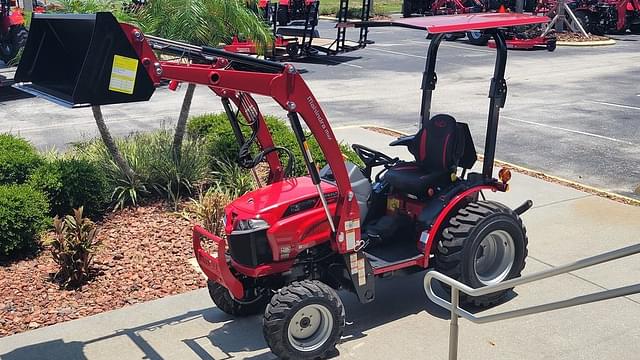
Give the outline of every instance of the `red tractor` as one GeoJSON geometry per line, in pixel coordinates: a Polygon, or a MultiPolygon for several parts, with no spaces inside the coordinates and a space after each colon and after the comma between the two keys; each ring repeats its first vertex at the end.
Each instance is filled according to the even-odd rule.
{"type": "MultiPolygon", "coordinates": [[[[279,0],[276,12],[276,20],[278,25],[285,26],[289,24],[293,21],[305,21],[308,17],[308,12],[318,8],[318,6],[313,7],[318,0],[279,0]]],[[[310,18],[314,25],[317,24],[318,18],[318,12],[316,11],[310,18]]]]}
{"type": "Polygon", "coordinates": [[[587,32],[598,35],[603,35],[606,33],[617,34],[621,34],[629,30],[635,33],[640,33],[640,0],[579,0],[569,5],[573,8],[574,13],[587,32]]]}
{"type": "Polygon", "coordinates": [[[0,16],[1,20],[0,29],[0,60],[7,63],[16,57],[19,51],[26,43],[28,32],[25,26],[24,16],[17,0],[0,0],[0,16]]]}
{"type": "MultiPolygon", "coordinates": [[[[148,40],[158,43],[164,40],[148,37],[131,25],[119,24],[109,12],[90,15],[34,15],[29,39],[15,77],[18,88],[70,107],[110,104],[148,100],[162,79],[195,83],[209,87],[221,100],[240,146],[239,161],[247,169],[265,162],[269,168],[267,184],[234,200],[225,208],[225,234],[213,234],[198,226],[193,229],[193,244],[197,261],[208,278],[209,294],[219,309],[236,317],[264,313],[263,333],[274,354],[285,359],[314,359],[328,356],[339,341],[345,326],[345,310],[337,290],[352,291],[363,304],[375,300],[377,279],[435,269],[476,288],[521,276],[527,254],[527,236],[520,215],[533,205],[529,200],[514,210],[498,202],[484,200],[483,191],[506,192],[511,174],[503,168],[496,177],[493,169],[500,109],[505,105],[507,90],[505,75],[507,48],[503,27],[548,23],[549,18],[518,14],[490,13],[404,19],[386,24],[427,31],[432,34],[422,81],[421,128],[416,134],[397,139],[390,144],[407,148],[414,158],[403,161],[362,145],[352,146],[364,163],[363,169],[344,160],[326,114],[297,70],[290,64],[277,63],[211,48],[167,41],[162,49],[198,58],[192,65],[158,60],[148,40]],[[497,57],[489,91],[489,109],[482,171],[473,170],[477,154],[467,125],[446,114],[431,115],[430,106],[437,79],[435,68],[438,48],[447,32],[464,32],[474,29],[483,30],[495,40],[497,57]],[[275,144],[253,95],[271,97],[286,113],[310,174],[300,177],[288,176],[292,152],[275,144]],[[328,164],[320,171],[310,154],[302,120],[318,142],[328,164]],[[248,138],[240,129],[241,123],[248,123],[252,131],[248,138]],[[59,40],[40,46],[42,39],[51,36],[59,40]]],[[[504,300],[507,290],[480,297],[462,299],[467,303],[484,306],[504,300]]]]}

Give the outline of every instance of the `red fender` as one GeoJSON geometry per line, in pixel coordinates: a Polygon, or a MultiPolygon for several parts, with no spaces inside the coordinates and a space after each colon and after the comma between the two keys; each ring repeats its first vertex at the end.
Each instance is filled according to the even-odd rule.
{"type": "Polygon", "coordinates": [[[481,185],[470,188],[463,192],[455,196],[439,214],[435,220],[429,232],[429,236],[425,248],[425,254],[422,266],[426,268],[429,264],[429,256],[432,252],[433,242],[434,240],[440,232],[444,221],[450,217],[450,214],[462,200],[479,192],[484,189],[488,189],[494,192],[500,190],[496,185],[481,185]]]}

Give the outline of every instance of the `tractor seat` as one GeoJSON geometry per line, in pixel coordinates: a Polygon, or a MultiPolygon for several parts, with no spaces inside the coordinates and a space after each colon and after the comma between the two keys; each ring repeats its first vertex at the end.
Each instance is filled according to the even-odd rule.
{"type": "Polygon", "coordinates": [[[477,158],[474,145],[467,124],[457,122],[451,115],[440,114],[434,116],[424,124],[417,134],[400,138],[389,145],[393,146],[402,145],[407,146],[409,151],[414,155],[415,160],[411,162],[401,162],[390,168],[383,178],[397,191],[421,198],[431,196],[435,191],[452,183],[456,179],[455,175],[458,166],[468,169],[472,167],[477,158]]]}

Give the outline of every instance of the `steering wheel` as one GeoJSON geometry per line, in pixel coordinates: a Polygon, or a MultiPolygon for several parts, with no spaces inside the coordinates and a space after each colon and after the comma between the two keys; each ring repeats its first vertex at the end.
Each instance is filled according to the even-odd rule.
{"type": "Polygon", "coordinates": [[[384,165],[386,169],[390,164],[394,163],[399,159],[395,158],[392,158],[385,154],[380,152],[358,144],[353,144],[352,148],[361,159],[365,165],[365,169],[363,171],[365,176],[370,179],[371,173],[372,168],[377,166],[384,165]]]}

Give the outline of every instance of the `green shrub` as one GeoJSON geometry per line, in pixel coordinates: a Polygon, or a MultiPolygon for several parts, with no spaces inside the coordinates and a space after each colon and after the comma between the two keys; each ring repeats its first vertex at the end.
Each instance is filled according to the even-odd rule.
{"type": "Polygon", "coordinates": [[[31,172],[37,168],[42,162],[42,160],[32,145],[25,140],[9,134],[0,134],[0,184],[22,183],[25,182],[31,172]]]}
{"type": "Polygon", "coordinates": [[[41,166],[30,176],[29,183],[35,188],[41,190],[48,195],[51,207],[51,216],[63,216],[72,212],[74,208],[84,207],[84,212],[87,216],[96,217],[104,212],[110,200],[109,184],[103,170],[87,159],[59,158],[46,163],[41,166]]]}
{"type": "Polygon", "coordinates": [[[136,174],[135,178],[131,179],[119,169],[112,159],[101,140],[97,139],[76,145],[75,152],[81,158],[87,159],[101,165],[112,190],[112,200],[116,209],[129,205],[137,205],[141,199],[156,195],[165,197],[175,205],[183,195],[191,195],[196,185],[208,180],[208,158],[203,140],[192,137],[185,139],[182,150],[182,154],[179,160],[174,159],[172,152],[173,133],[165,128],[148,133],[137,133],[115,140],[122,154],[136,174]]]}
{"type": "Polygon", "coordinates": [[[49,210],[46,196],[41,192],[25,184],[21,185],[0,185],[0,254],[7,256],[15,255],[18,251],[35,249],[37,245],[37,235],[46,228],[50,221],[47,215],[49,210]]]}
{"type": "MultiPolygon", "coordinates": [[[[205,137],[208,151],[211,157],[211,165],[214,170],[218,170],[216,159],[237,159],[239,147],[229,121],[224,113],[197,116],[190,119],[187,127],[189,135],[194,138],[205,137]]],[[[266,115],[265,120],[271,133],[275,145],[289,149],[293,153],[295,160],[293,175],[299,176],[307,173],[300,148],[293,132],[284,121],[276,117],[266,115]]],[[[311,137],[308,142],[313,158],[320,167],[326,166],[326,160],[317,142],[311,137]]],[[[355,153],[348,145],[340,144],[341,151],[348,160],[358,165],[363,165],[355,153]]],[[[285,165],[288,159],[286,154],[281,154],[281,160],[285,165]]],[[[242,130],[248,138],[250,134],[250,128],[246,127],[242,130]]],[[[253,155],[257,153],[254,148],[253,155]]]]}
{"type": "Polygon", "coordinates": [[[73,288],[80,286],[88,278],[91,264],[94,255],[101,243],[97,236],[97,229],[94,223],[87,218],[83,218],[83,207],[77,209],[73,209],[74,215],[67,215],[62,219],[57,216],[53,219],[54,231],[54,235],[45,241],[45,245],[49,246],[53,259],[59,265],[59,270],[55,277],[64,287],[73,288]]]}

